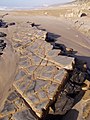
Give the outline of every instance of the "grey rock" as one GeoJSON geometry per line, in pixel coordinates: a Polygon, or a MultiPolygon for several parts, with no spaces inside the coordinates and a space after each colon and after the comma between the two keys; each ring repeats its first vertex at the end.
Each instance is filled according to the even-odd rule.
{"type": "Polygon", "coordinates": [[[61,115],[65,115],[67,111],[69,111],[72,107],[74,103],[74,99],[68,96],[64,93],[60,94],[62,95],[59,95],[57,100],[55,104],[55,110],[53,114],[54,114],[57,115],[55,114],[61,115]]]}
{"type": "Polygon", "coordinates": [[[80,85],[81,84],[85,81],[86,77],[86,73],[81,71],[76,68],[73,70],[72,77],[70,78],[70,82],[71,80],[72,82],[80,85]]]}
{"type": "Polygon", "coordinates": [[[0,37],[6,37],[6,34],[2,32],[0,32],[0,37]]]}
{"type": "Polygon", "coordinates": [[[31,110],[24,110],[26,111],[19,112],[15,114],[14,114],[12,118],[15,120],[36,120],[36,119],[32,114],[30,111],[31,110]]]}
{"type": "Polygon", "coordinates": [[[86,13],[82,13],[81,12],[80,17],[84,17],[88,15],[86,13]]]}

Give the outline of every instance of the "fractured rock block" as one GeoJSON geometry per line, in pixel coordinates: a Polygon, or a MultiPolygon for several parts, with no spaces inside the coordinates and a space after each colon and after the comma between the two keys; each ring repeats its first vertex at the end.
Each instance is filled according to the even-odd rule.
{"type": "Polygon", "coordinates": [[[36,68],[32,69],[32,73],[30,69],[35,66],[30,66],[28,69],[27,67],[28,71],[28,78],[26,77],[22,79],[20,79],[14,83],[14,86],[18,92],[25,100],[36,114],[37,116],[41,118],[42,116],[46,114],[46,113],[49,109],[50,104],[53,102],[54,102],[58,95],[58,91],[59,93],[62,89],[62,88],[67,80],[68,79],[66,79],[68,75],[66,71],[63,69],[59,69],[56,67],[52,65],[53,66],[45,66],[39,65],[41,66],[36,66],[34,67],[36,68]],[[38,69],[40,68],[41,70],[38,69]]]}
{"type": "MultiPolygon", "coordinates": [[[[74,62],[74,58],[65,56],[55,56],[57,57],[52,57],[48,60],[51,62],[55,64],[56,66],[64,68],[68,70],[72,70],[73,68],[74,62]]],[[[46,58],[45,58],[46,60],[48,59],[46,58]]]]}
{"type": "Polygon", "coordinates": [[[60,95],[59,95],[57,100],[54,106],[54,109],[52,106],[53,111],[50,111],[50,113],[57,115],[55,114],[59,115],[63,115],[66,114],[67,111],[71,109],[74,103],[74,99],[68,96],[67,96],[63,93],[60,95]]]}
{"type": "Polygon", "coordinates": [[[0,112],[0,120],[10,120],[8,119],[12,120],[11,119],[15,113],[16,114],[18,112],[22,112],[23,110],[27,110],[28,108],[28,107],[25,103],[25,102],[14,89],[12,89],[9,94],[7,98],[1,111],[0,112]]]}
{"type": "MultiPolygon", "coordinates": [[[[13,102],[14,98],[18,97],[16,96],[12,93],[11,96],[8,97],[8,100],[11,101],[11,105],[13,103],[15,106],[14,112],[12,118],[16,120],[19,119],[23,119],[22,116],[21,108],[23,108],[24,104],[22,102],[23,100],[27,104],[29,108],[31,108],[34,113],[35,113],[37,117],[42,118],[47,114],[51,105],[52,104],[53,104],[58,97],[58,95],[62,93],[63,88],[67,82],[68,75],[67,70],[73,70],[74,58],[59,55],[60,51],[61,50],[56,50],[52,48],[54,47],[45,41],[46,33],[46,32],[38,30],[35,28],[33,28],[33,29],[27,26],[27,27],[23,24],[22,26],[18,27],[18,28],[13,36],[13,40],[12,43],[15,51],[19,54],[19,58],[17,74],[16,73],[15,81],[13,85],[14,86],[16,91],[20,94],[17,95],[22,96],[13,102]],[[18,110],[19,108],[20,112],[19,114],[18,110]],[[23,27],[25,27],[25,28],[24,30],[23,27]],[[17,110],[17,114],[16,112],[17,110]]],[[[13,113],[11,109],[9,113],[13,113]]],[[[62,101],[62,99],[59,100],[62,101]]]]}

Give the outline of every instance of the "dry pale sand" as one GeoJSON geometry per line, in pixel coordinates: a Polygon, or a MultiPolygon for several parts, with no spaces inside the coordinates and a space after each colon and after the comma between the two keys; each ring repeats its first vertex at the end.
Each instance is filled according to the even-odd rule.
{"type": "Polygon", "coordinates": [[[37,10],[37,15],[34,15],[32,11],[32,15],[30,10],[30,12],[28,11],[17,11],[19,12],[15,11],[17,12],[10,12],[9,15],[4,18],[5,20],[10,22],[12,21],[18,23],[18,24],[22,22],[23,25],[23,22],[28,22],[26,21],[34,22],[37,26],[38,24],[38,28],[43,30],[44,29],[49,32],[51,36],[53,36],[57,41],[55,42],[65,44],[66,46],[74,49],[74,51],[78,52],[76,53],[77,57],[88,62],[89,67],[90,65],[90,38],[88,37],[87,37],[76,29],[70,25],[70,21],[66,19],[59,17],[51,16],[39,15],[40,13],[39,11],[39,14],[37,10]]]}

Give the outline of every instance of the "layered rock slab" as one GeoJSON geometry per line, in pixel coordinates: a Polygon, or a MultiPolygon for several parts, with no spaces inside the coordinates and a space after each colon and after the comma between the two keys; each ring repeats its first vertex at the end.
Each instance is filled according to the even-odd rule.
{"type": "Polygon", "coordinates": [[[28,51],[29,52],[34,53],[34,54],[42,59],[48,60],[49,61],[56,65],[57,67],[61,67],[69,70],[73,69],[74,59],[75,58],[65,56],[61,56],[59,55],[60,51],[61,50],[57,50],[53,49],[53,47],[49,42],[48,44],[45,40],[46,38],[46,34],[47,32],[39,30],[38,30],[35,28],[31,29],[33,28],[28,28],[28,27],[23,29],[22,27],[17,29],[20,29],[18,30],[19,32],[15,34],[15,36],[13,38],[16,50],[17,49],[21,54],[24,50],[24,52],[26,55],[28,51]]]}
{"type": "Polygon", "coordinates": [[[18,119],[25,120],[23,119],[28,120],[28,118],[31,119],[36,120],[36,119],[30,111],[30,109],[27,105],[26,103],[16,91],[12,86],[12,89],[11,89],[9,94],[6,100],[3,108],[1,112],[0,113],[0,120],[20,120],[18,119]]]}
{"type": "MultiPolygon", "coordinates": [[[[17,74],[15,78],[15,81],[13,85],[19,94],[32,109],[36,115],[40,118],[44,116],[48,113],[50,105],[54,102],[62,90],[67,81],[68,75],[67,70],[65,69],[71,70],[73,69],[74,59],[74,58],[63,56],[59,56],[60,50],[54,50],[52,46],[48,43],[45,40],[46,36],[46,32],[45,31],[37,30],[36,28],[32,28],[24,25],[20,25],[13,33],[13,39],[12,44],[14,49],[19,55],[19,62],[18,67],[17,74]]],[[[15,120],[15,118],[18,114],[17,113],[14,117],[15,120]]]]}
{"type": "Polygon", "coordinates": [[[42,117],[43,114],[46,114],[42,112],[44,111],[46,111],[50,108],[49,107],[54,100],[55,100],[58,95],[59,94],[57,93],[61,91],[63,86],[66,81],[66,78],[68,74],[67,73],[64,69],[59,69],[59,70],[54,66],[41,66],[43,65],[40,66],[36,68],[36,66],[31,66],[28,68],[25,69],[27,70],[23,72],[26,74],[14,83],[14,86],[16,89],[25,100],[30,106],[37,115],[37,116],[42,117]]]}
{"type": "Polygon", "coordinates": [[[58,94],[62,89],[67,80],[68,74],[66,70],[63,68],[72,69],[72,64],[74,64],[74,59],[63,56],[58,56],[58,55],[60,52],[60,50],[52,50],[53,46],[52,46],[48,43],[45,40],[46,32],[40,30],[29,28],[31,32],[31,35],[26,27],[22,32],[22,29],[18,28],[20,29],[20,33],[18,33],[16,38],[14,38],[14,45],[16,50],[19,51],[20,55],[19,68],[19,70],[16,77],[16,81],[14,84],[14,86],[19,93],[31,107],[38,117],[42,117],[49,109],[49,108],[53,101],[57,98],[58,94]],[[21,36],[25,36],[21,38],[21,36]],[[19,45],[19,46],[17,45],[18,43],[19,45]],[[26,42],[25,40],[26,38],[26,42]]]}

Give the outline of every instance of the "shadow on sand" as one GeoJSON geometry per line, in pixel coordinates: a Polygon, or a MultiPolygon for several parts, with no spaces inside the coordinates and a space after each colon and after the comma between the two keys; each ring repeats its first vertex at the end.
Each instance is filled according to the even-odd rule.
{"type": "Polygon", "coordinates": [[[72,57],[78,52],[76,51],[72,51],[74,50],[70,48],[69,50],[71,51],[67,52],[67,48],[64,44],[56,43],[57,39],[58,38],[62,36],[60,35],[48,32],[46,36],[46,41],[49,42],[52,46],[53,44],[53,49],[57,49],[61,50],[60,54],[58,55],[68,56],[72,57]]]}
{"type": "Polygon", "coordinates": [[[87,64],[90,68],[90,57],[85,56],[81,56],[75,55],[75,57],[88,63],[87,64]]]}
{"type": "Polygon", "coordinates": [[[77,120],[79,112],[75,109],[71,109],[67,114],[63,116],[57,115],[48,114],[48,116],[44,119],[47,120],[77,120]]]}
{"type": "Polygon", "coordinates": [[[56,39],[62,36],[54,33],[49,32],[48,31],[47,36],[50,40],[50,38],[56,39]]]}
{"type": "MultiPolygon", "coordinates": [[[[79,112],[80,111],[76,111],[78,110],[71,108],[73,109],[69,110],[66,114],[61,116],[62,115],[58,115],[48,114],[48,116],[44,119],[47,120],[77,120],[79,112]]],[[[83,91],[82,91],[76,96],[74,105],[73,106],[79,102],[82,98],[85,92],[83,91]]]]}
{"type": "MultiPolygon", "coordinates": [[[[59,115],[55,115],[49,114],[46,118],[45,120],[77,120],[79,112],[80,111],[76,111],[78,110],[72,108],[71,110],[67,112],[67,114],[63,116],[59,115]]],[[[51,33],[50,32],[47,34],[46,41],[51,43],[53,45],[53,49],[60,49],[61,51],[65,51],[66,50],[66,46],[64,44],[56,43],[54,42],[58,41],[56,39],[62,36],[58,35],[55,35],[57,34],[51,33]]],[[[84,61],[87,62],[87,65],[90,66],[90,57],[82,56],[80,56],[76,55],[77,51],[73,51],[72,57],[74,57],[84,61]]],[[[75,101],[74,105],[78,103],[82,98],[85,93],[84,91],[80,91],[80,93],[75,97],[75,101]]]]}
{"type": "MultiPolygon", "coordinates": [[[[48,32],[46,36],[46,41],[49,42],[53,45],[53,49],[60,49],[60,50],[65,52],[66,50],[66,46],[64,44],[56,43],[54,43],[58,40],[56,39],[62,36],[60,35],[48,32]]],[[[87,64],[90,68],[90,57],[86,56],[80,56],[75,54],[79,51],[73,51],[73,54],[69,57],[74,57],[84,61],[88,63],[87,64]]]]}
{"type": "Polygon", "coordinates": [[[63,119],[57,119],[60,120],[77,120],[79,112],[75,109],[71,109],[66,115],[61,118],[63,119]]]}

